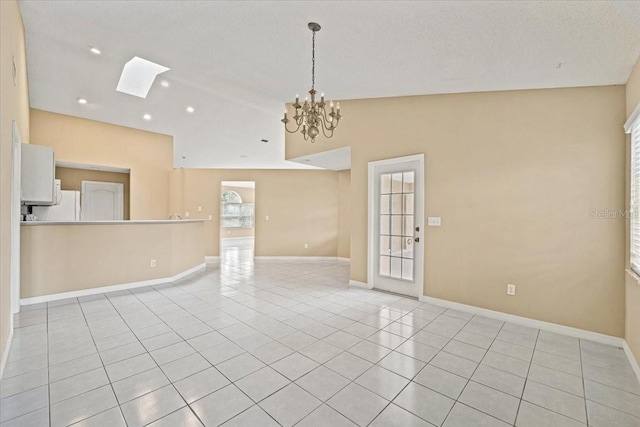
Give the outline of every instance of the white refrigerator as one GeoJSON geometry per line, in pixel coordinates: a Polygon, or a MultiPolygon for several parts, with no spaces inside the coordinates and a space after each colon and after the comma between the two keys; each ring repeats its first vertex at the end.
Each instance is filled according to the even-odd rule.
{"type": "Polygon", "coordinates": [[[59,204],[51,206],[35,206],[32,208],[32,212],[35,216],[37,221],[80,221],[80,192],[63,190],[61,192],[61,199],[59,204]]]}

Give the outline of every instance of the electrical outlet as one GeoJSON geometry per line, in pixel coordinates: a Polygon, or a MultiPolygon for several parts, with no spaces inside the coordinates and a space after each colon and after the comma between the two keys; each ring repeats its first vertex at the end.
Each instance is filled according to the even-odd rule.
{"type": "Polygon", "coordinates": [[[188,218],[189,218],[189,212],[187,212],[189,211],[185,212],[185,217],[188,218]]]}
{"type": "Polygon", "coordinates": [[[155,268],[156,266],[156,261],[155,259],[151,259],[150,262],[150,266],[151,268],[155,268]]]}
{"type": "Polygon", "coordinates": [[[265,218],[266,221],[269,221],[270,218],[269,215],[266,215],[265,218]]]}
{"type": "Polygon", "coordinates": [[[208,218],[210,220],[212,220],[212,215],[209,215],[208,218]]]}
{"type": "Polygon", "coordinates": [[[516,285],[512,284],[507,284],[507,294],[511,296],[515,296],[516,294],[516,285]]]}
{"type": "Polygon", "coordinates": [[[305,249],[308,249],[308,243],[305,243],[304,246],[305,249]]]}
{"type": "Polygon", "coordinates": [[[198,212],[202,212],[202,207],[200,206],[198,206],[198,210],[197,208],[198,212]]]}

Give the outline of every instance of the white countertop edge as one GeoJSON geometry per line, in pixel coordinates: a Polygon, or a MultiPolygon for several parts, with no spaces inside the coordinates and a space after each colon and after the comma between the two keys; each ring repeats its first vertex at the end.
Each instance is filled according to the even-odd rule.
{"type": "Polygon", "coordinates": [[[191,223],[209,221],[208,219],[186,219],[184,220],[133,220],[111,221],[22,221],[20,225],[27,226],[35,226],[58,225],[118,225],[141,224],[162,224],[185,223],[191,223]]]}

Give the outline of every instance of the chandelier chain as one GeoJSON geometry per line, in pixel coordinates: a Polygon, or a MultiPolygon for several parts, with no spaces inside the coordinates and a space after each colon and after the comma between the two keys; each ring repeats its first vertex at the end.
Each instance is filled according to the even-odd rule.
{"type": "Polygon", "coordinates": [[[316,88],[315,87],[315,37],[316,31],[312,31],[313,35],[312,36],[312,89],[316,88]]]}

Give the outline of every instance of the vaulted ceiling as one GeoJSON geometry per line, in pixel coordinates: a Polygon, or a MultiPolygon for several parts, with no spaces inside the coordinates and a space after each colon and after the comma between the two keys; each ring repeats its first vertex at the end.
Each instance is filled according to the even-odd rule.
{"type": "Polygon", "coordinates": [[[345,99],[502,90],[624,84],[640,53],[640,2],[570,1],[372,1],[368,2],[334,1],[42,1],[20,0],[20,8],[25,22],[31,107],[173,135],[175,167],[282,168],[308,166],[284,161],[284,132],[280,120],[285,102],[309,90],[311,77],[311,34],[306,25],[312,20],[323,25],[316,39],[316,87],[330,99],[345,99]],[[124,64],[135,55],[171,68],[157,78],[145,100],[115,91],[124,64]],[[100,56],[90,52],[91,45],[101,50],[100,56]],[[81,106],[76,98],[87,98],[87,103],[81,106]],[[185,111],[187,105],[196,109],[192,114],[185,111]],[[151,114],[151,120],[142,119],[144,114],[151,114]]]}

